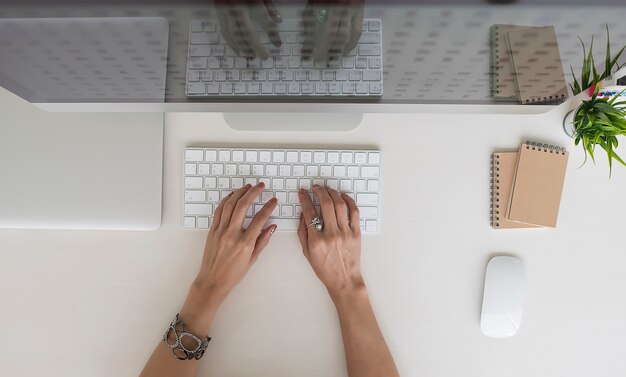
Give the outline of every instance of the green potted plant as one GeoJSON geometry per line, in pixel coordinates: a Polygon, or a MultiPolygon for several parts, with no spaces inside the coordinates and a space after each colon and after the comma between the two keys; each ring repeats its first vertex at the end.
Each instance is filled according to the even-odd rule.
{"type": "Polygon", "coordinates": [[[597,72],[592,51],[593,47],[593,36],[588,53],[584,43],[581,39],[583,50],[583,63],[580,81],[578,81],[572,69],[572,74],[574,82],[570,87],[574,95],[583,102],[567,115],[563,126],[567,134],[574,138],[575,145],[581,144],[585,152],[585,158],[583,165],[587,160],[588,154],[595,163],[595,146],[600,146],[607,154],[610,171],[609,176],[612,171],[612,164],[614,159],[626,167],[626,162],[614,151],[618,144],[618,136],[626,135],[626,101],[619,101],[620,93],[610,98],[599,96],[600,84],[604,79],[611,77],[612,73],[620,68],[616,63],[626,47],[625,45],[615,56],[611,57],[609,29],[607,25],[607,43],[604,70],[601,74],[597,72]]]}

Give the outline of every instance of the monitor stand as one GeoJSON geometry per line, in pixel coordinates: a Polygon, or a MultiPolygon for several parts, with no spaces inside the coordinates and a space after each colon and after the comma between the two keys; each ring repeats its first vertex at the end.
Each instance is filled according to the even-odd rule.
{"type": "Polygon", "coordinates": [[[224,119],[231,128],[241,131],[299,131],[314,132],[318,131],[323,132],[333,131],[344,132],[351,131],[359,126],[363,117],[363,113],[302,113],[298,112],[288,113],[242,113],[224,113],[224,119]]]}

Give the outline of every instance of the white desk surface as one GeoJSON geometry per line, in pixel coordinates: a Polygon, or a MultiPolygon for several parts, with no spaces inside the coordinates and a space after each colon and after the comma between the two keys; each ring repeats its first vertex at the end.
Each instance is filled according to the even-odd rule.
{"type": "MultiPolygon", "coordinates": [[[[616,166],[610,181],[605,158],[578,169],[584,154],[563,134],[559,110],[541,115],[447,115],[437,114],[367,115],[359,128],[350,133],[312,133],[236,132],[225,125],[220,114],[167,114],[164,165],[163,224],[157,232],[136,232],[1,230],[0,240],[0,376],[137,376],[179,306],[201,260],[205,233],[180,229],[182,149],[191,145],[247,145],[375,146],[383,150],[382,221],[380,234],[363,238],[363,271],[379,321],[402,376],[567,376],[626,376],[626,301],[624,297],[626,252],[624,242],[626,168],[616,166]],[[492,230],[489,225],[489,161],[493,150],[516,148],[525,138],[570,146],[571,154],[557,229],[492,230]],[[522,259],[527,273],[526,301],[521,329],[513,338],[501,340],[484,337],[479,328],[484,272],[489,257],[499,254],[512,254],[522,259]]],[[[347,375],[336,314],[326,293],[302,255],[295,233],[276,233],[262,257],[221,308],[210,334],[213,338],[200,370],[200,376],[329,377],[347,375]]]]}

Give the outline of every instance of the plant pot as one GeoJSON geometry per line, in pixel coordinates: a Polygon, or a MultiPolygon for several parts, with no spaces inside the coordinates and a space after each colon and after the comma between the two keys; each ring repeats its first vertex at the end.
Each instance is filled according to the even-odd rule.
{"type": "Polygon", "coordinates": [[[574,110],[569,111],[565,116],[563,120],[563,129],[566,135],[570,137],[570,138],[574,138],[575,132],[575,127],[573,123],[574,121],[575,114],[577,114],[579,110],[580,106],[574,110]]]}
{"type": "Polygon", "coordinates": [[[567,111],[563,119],[563,127],[564,131],[569,137],[574,138],[574,131],[575,131],[573,123],[574,117],[580,107],[584,101],[591,98],[587,90],[586,90],[571,98],[563,104],[558,107],[563,106],[562,111],[567,111]]]}

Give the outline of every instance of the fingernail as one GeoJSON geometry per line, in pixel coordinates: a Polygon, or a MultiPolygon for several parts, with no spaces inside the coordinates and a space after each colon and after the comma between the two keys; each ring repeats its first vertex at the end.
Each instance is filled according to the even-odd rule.
{"type": "Polygon", "coordinates": [[[314,188],[317,188],[322,187],[320,185],[316,184],[313,185],[314,188]]]}
{"type": "Polygon", "coordinates": [[[253,186],[249,183],[245,185],[245,188],[249,188],[253,186]]]}
{"type": "Polygon", "coordinates": [[[278,199],[277,198],[273,198],[269,201],[276,203],[278,202],[278,199]]]}
{"type": "Polygon", "coordinates": [[[302,188],[300,188],[299,191],[300,194],[303,194],[307,192],[302,188]]]}
{"type": "Polygon", "coordinates": [[[278,226],[275,226],[270,229],[270,234],[272,234],[276,231],[277,227],[278,226]]]}
{"type": "Polygon", "coordinates": [[[264,182],[260,182],[256,185],[259,187],[263,187],[264,186],[264,182]]]}

